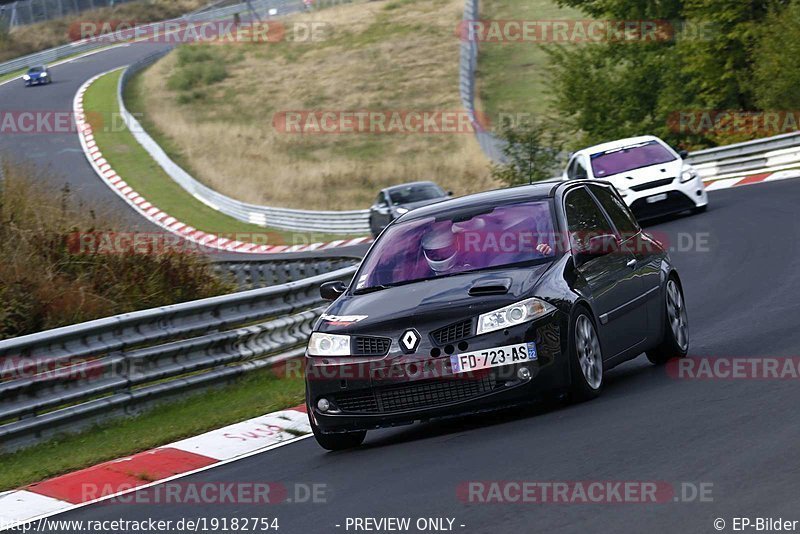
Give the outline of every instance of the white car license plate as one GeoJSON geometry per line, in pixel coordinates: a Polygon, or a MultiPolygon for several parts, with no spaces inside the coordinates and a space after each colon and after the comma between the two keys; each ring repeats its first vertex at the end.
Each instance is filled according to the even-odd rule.
{"type": "Polygon", "coordinates": [[[477,351],[454,354],[450,356],[453,373],[461,373],[494,367],[498,367],[528,361],[533,361],[537,359],[536,346],[534,342],[525,343],[505,346],[486,349],[477,351]]]}
{"type": "Polygon", "coordinates": [[[663,194],[654,195],[646,198],[646,202],[649,203],[654,203],[662,201],[667,199],[667,194],[665,193],[661,193],[663,194]]]}

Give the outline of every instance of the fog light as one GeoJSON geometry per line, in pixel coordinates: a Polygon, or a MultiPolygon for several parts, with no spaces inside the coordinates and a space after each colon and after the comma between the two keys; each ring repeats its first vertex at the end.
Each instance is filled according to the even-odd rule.
{"type": "Polygon", "coordinates": [[[517,373],[517,377],[521,380],[528,380],[531,378],[531,374],[530,370],[526,367],[522,367],[518,369],[517,373]]]}
{"type": "Polygon", "coordinates": [[[330,408],[330,402],[326,399],[324,398],[320,398],[317,405],[319,411],[323,412],[327,412],[330,408]]]}

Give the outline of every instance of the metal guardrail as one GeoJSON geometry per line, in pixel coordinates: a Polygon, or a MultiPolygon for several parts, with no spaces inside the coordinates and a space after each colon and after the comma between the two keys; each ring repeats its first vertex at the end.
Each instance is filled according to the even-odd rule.
{"type": "Polygon", "coordinates": [[[800,131],[776,136],[691,152],[687,160],[697,171],[704,180],[710,180],[740,177],[746,175],[780,171],[800,167],[800,131]]]}
{"type": "MultiPolygon", "coordinates": [[[[460,53],[459,76],[459,92],[462,106],[467,113],[475,131],[477,140],[482,150],[490,160],[498,162],[506,161],[502,152],[506,142],[490,132],[485,130],[477,119],[475,112],[475,79],[478,57],[478,41],[471,39],[466,39],[462,38],[460,53]]],[[[479,20],[479,0],[465,0],[462,21],[465,27],[468,22],[479,20]]]]}
{"type": "MultiPolygon", "coordinates": [[[[179,18],[141,26],[134,30],[127,29],[93,38],[86,39],[11,60],[0,64],[0,75],[12,73],[25,69],[31,66],[52,63],[62,59],[94,51],[144,35],[152,35],[158,28],[169,28],[177,23],[200,22],[232,17],[236,13],[244,12],[249,9],[247,3],[241,3],[234,5],[190,14],[179,18]]],[[[261,12],[274,8],[280,13],[282,9],[289,5],[298,4],[293,0],[253,0],[251,4],[256,11],[261,12]]]]}
{"type": "Polygon", "coordinates": [[[233,282],[241,290],[246,290],[273,286],[317,276],[357,265],[360,260],[354,257],[343,258],[307,259],[286,259],[255,262],[251,260],[218,262],[212,265],[212,270],[220,277],[233,282]]]}
{"type": "Polygon", "coordinates": [[[172,160],[158,144],[144,129],[139,121],[127,110],[124,100],[124,91],[129,81],[135,74],[151,65],[170,51],[164,50],[144,58],[127,67],[120,78],[118,89],[118,99],[121,116],[126,125],[136,139],[165,172],[186,191],[208,206],[237,220],[256,225],[298,231],[318,232],[348,235],[369,234],[369,210],[333,211],[316,211],[260,206],[238,201],[214,190],[200,182],[172,160]]]}
{"type": "Polygon", "coordinates": [[[0,342],[0,451],[7,452],[65,432],[72,432],[104,420],[136,413],[155,402],[214,386],[253,370],[263,368],[301,355],[314,322],[324,308],[318,290],[320,283],[335,280],[349,281],[355,272],[355,266],[287,284],[115,316],[7,340],[0,342]]]}

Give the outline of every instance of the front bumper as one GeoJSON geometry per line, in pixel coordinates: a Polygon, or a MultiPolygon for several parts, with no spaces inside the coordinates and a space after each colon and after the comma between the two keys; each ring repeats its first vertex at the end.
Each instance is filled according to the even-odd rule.
{"type": "Polygon", "coordinates": [[[566,317],[559,311],[532,323],[512,328],[505,332],[498,332],[466,338],[469,351],[532,341],[537,345],[537,360],[462,374],[453,374],[448,355],[434,358],[428,353],[437,345],[420,346],[415,355],[390,353],[385,358],[359,361],[353,357],[342,365],[330,366],[321,365],[324,358],[306,357],[306,384],[308,413],[319,430],[326,433],[364,430],[408,424],[415,422],[477,413],[534,401],[545,393],[566,387],[569,383],[569,371],[566,362],[567,348],[561,334],[567,327],[566,317]],[[324,397],[332,406],[326,413],[318,410],[318,401],[324,397]],[[519,367],[528,367],[531,378],[520,378],[517,373],[519,367]]]}
{"type": "Polygon", "coordinates": [[[700,176],[685,183],[681,183],[676,179],[668,185],[639,191],[627,190],[624,199],[638,220],[651,219],[702,207],[708,204],[708,197],[700,176]],[[652,200],[663,196],[667,197],[653,202],[652,200]]]}

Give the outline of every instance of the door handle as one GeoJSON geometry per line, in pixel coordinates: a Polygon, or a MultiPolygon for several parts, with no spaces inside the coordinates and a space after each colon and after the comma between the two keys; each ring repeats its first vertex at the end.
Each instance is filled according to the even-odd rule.
{"type": "Polygon", "coordinates": [[[632,259],[627,262],[626,261],[626,266],[630,268],[635,268],[637,261],[634,257],[634,259],[632,259]]]}

